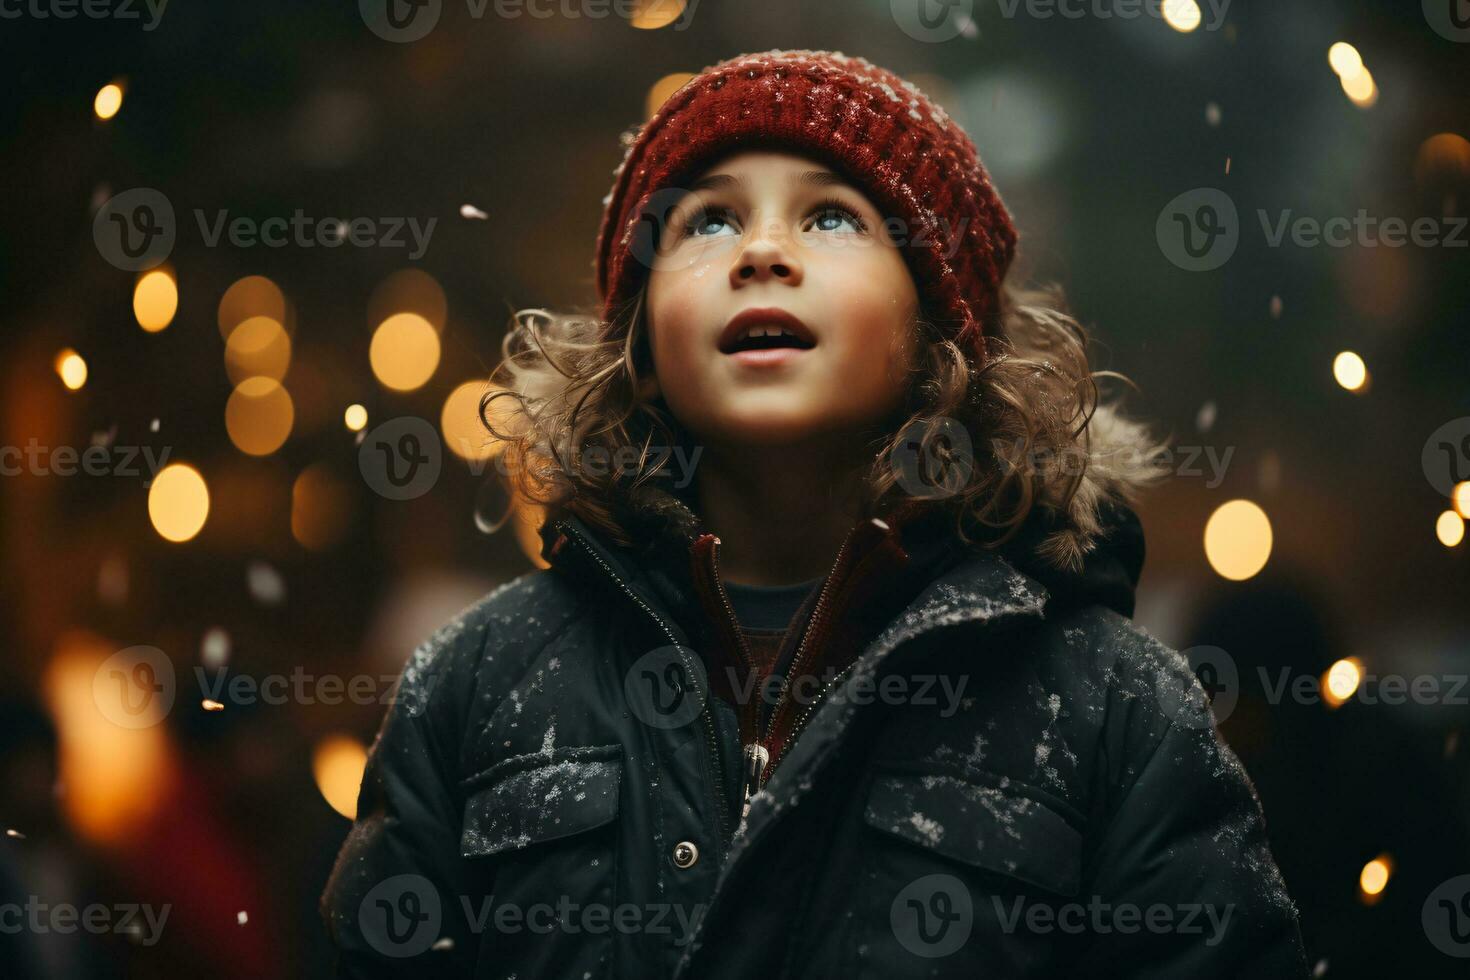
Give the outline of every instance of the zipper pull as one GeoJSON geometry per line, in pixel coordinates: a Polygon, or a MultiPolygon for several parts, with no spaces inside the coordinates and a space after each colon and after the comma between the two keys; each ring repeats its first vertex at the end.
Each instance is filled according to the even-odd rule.
{"type": "Polygon", "coordinates": [[[749,811],[751,798],[760,788],[762,774],[769,760],[769,750],[758,742],[744,746],[743,755],[745,763],[744,777],[743,803],[741,819],[743,823],[749,811]]]}

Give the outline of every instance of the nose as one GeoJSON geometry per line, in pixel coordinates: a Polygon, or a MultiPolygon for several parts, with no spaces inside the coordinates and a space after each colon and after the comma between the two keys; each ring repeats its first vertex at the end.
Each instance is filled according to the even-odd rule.
{"type": "Polygon", "coordinates": [[[791,236],[781,223],[776,221],[761,221],[752,229],[736,254],[730,270],[731,286],[737,288],[759,282],[774,281],[794,286],[800,284],[803,270],[800,261],[791,245],[791,236]]]}

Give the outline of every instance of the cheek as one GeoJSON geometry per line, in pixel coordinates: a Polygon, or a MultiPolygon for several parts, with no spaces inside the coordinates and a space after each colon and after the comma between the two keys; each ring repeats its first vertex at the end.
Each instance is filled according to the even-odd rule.
{"type": "Polygon", "coordinates": [[[835,269],[829,290],[831,322],[843,324],[840,340],[846,368],[870,384],[899,385],[906,380],[915,350],[914,321],[917,310],[917,296],[902,260],[890,254],[885,261],[848,263],[835,269]]]}
{"type": "Polygon", "coordinates": [[[697,289],[688,281],[687,274],[655,274],[650,282],[648,296],[648,309],[655,369],[662,375],[666,367],[673,368],[690,357],[693,346],[700,307],[697,289]]]}

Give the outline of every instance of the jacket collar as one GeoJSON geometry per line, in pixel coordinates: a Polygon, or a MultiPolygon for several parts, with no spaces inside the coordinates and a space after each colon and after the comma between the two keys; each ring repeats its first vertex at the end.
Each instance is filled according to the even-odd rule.
{"type": "MultiPolygon", "coordinates": [[[[556,568],[618,587],[659,619],[678,644],[687,645],[707,621],[690,568],[697,543],[711,532],[686,501],[662,489],[646,488],[634,497],[624,522],[634,539],[631,545],[614,544],[575,515],[567,514],[545,524],[541,530],[543,559],[556,568]]],[[[894,511],[878,521],[860,520],[849,539],[873,550],[889,539],[900,546],[907,557],[904,569],[905,581],[926,581],[883,633],[884,637],[897,629],[921,632],[976,613],[986,617],[1035,608],[1038,614],[1049,594],[1046,586],[1016,568],[1001,552],[966,548],[954,534],[948,518],[938,512],[894,511]]]]}

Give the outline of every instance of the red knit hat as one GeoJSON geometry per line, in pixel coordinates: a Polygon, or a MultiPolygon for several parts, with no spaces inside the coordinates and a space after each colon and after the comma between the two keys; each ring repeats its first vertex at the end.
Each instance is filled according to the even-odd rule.
{"type": "Polygon", "coordinates": [[[631,248],[638,227],[658,229],[663,218],[655,194],[677,188],[728,152],[760,146],[792,150],[828,163],[865,192],[885,216],[902,221],[899,236],[919,293],[944,330],[984,360],[980,337],[993,325],[999,309],[999,288],[1014,254],[1017,232],[971,142],[960,126],[913,85],[863,59],[836,52],[776,50],[739,56],[705,69],[666,100],[629,143],[605,207],[598,238],[595,266],[604,320],[635,296],[648,269],[631,248]]]}

